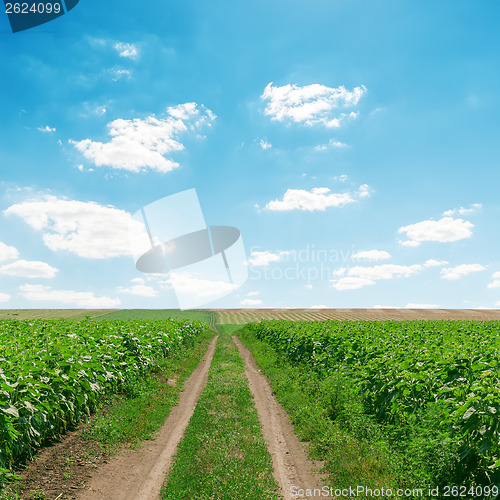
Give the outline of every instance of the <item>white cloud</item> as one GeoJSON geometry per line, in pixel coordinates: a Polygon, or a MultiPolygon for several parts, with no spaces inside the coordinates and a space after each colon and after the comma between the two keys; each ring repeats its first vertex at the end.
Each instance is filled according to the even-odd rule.
{"type": "Polygon", "coordinates": [[[2,262],[15,259],[18,257],[19,253],[17,249],[15,247],[4,244],[6,243],[0,242],[0,262],[2,262]]]}
{"type": "Polygon", "coordinates": [[[113,138],[106,143],[85,139],[81,141],[70,141],[86,158],[97,166],[109,166],[113,168],[133,172],[138,172],[150,169],[165,173],[176,168],[180,165],[169,158],[165,158],[165,155],[184,150],[184,145],[178,140],[179,136],[189,131],[195,131],[206,125],[209,126],[216,117],[211,111],[194,103],[187,103],[167,108],[166,117],[158,118],[154,115],[141,119],[136,118],[132,120],[118,119],[108,123],[109,135],[113,138]]]}
{"type": "Polygon", "coordinates": [[[432,304],[424,304],[414,303],[410,303],[405,306],[406,309],[434,309],[439,307],[438,305],[432,304]]]}
{"type": "MultiPolygon", "coordinates": [[[[335,279],[330,280],[332,286],[338,290],[348,290],[357,289],[376,284],[377,281],[382,280],[404,277],[409,277],[420,272],[423,266],[417,265],[405,266],[393,264],[385,264],[371,267],[357,266],[353,267],[347,271],[347,275],[337,280],[335,279]]],[[[332,274],[341,276],[345,273],[345,269],[341,268],[332,274]],[[341,273],[337,271],[344,271],[341,273]]]]}
{"type": "Polygon", "coordinates": [[[130,78],[132,74],[130,70],[119,68],[112,68],[106,71],[112,76],[113,81],[117,81],[122,78],[130,78]]]}
{"type": "Polygon", "coordinates": [[[424,267],[428,267],[426,268],[433,267],[437,267],[442,266],[448,264],[448,262],[446,261],[440,261],[433,259],[429,259],[424,263],[424,267]]]}
{"type": "Polygon", "coordinates": [[[311,284],[306,284],[304,287],[309,290],[312,289],[313,289],[313,285],[311,284]]]}
{"type": "Polygon", "coordinates": [[[272,148],[272,144],[266,140],[262,139],[260,141],[260,145],[263,150],[266,150],[272,148]]]}
{"type": "Polygon", "coordinates": [[[196,277],[189,273],[183,272],[172,273],[171,273],[169,278],[162,283],[167,287],[174,289],[176,293],[185,295],[186,294],[190,294],[198,298],[212,298],[221,294],[225,294],[235,290],[237,285],[221,281],[213,281],[196,277]]]}
{"type": "Polygon", "coordinates": [[[26,284],[19,287],[22,296],[28,300],[33,301],[47,301],[70,305],[82,308],[112,308],[116,307],[120,304],[120,300],[103,296],[98,298],[91,292],[80,292],[72,290],[55,290],[48,286],[28,284],[26,284]]]}
{"type": "Polygon", "coordinates": [[[343,148],[347,147],[347,144],[342,142],[335,139],[330,139],[329,143],[316,146],[315,147],[314,149],[318,151],[322,151],[326,150],[330,148],[343,148]]]}
{"type": "Polygon", "coordinates": [[[323,305],[314,305],[309,308],[310,309],[327,309],[330,307],[323,305]]]}
{"type": "Polygon", "coordinates": [[[344,276],[347,270],[343,267],[342,267],[333,271],[332,274],[333,276],[340,277],[344,276]]]}
{"type": "Polygon", "coordinates": [[[135,45],[133,44],[119,42],[114,45],[115,50],[119,53],[120,57],[132,58],[136,58],[138,55],[138,51],[135,45]]]}
{"type": "Polygon", "coordinates": [[[56,131],[56,128],[52,128],[47,125],[48,126],[42,127],[37,127],[37,130],[41,131],[43,133],[52,133],[56,131]]]}
{"type": "Polygon", "coordinates": [[[441,270],[441,274],[443,279],[451,280],[455,280],[459,279],[464,276],[468,275],[475,272],[479,272],[485,270],[486,268],[479,264],[464,264],[451,268],[445,268],[441,270]]]}
{"type": "Polygon", "coordinates": [[[7,294],[3,293],[0,293],[0,302],[8,302],[10,300],[11,296],[7,294]]]}
{"type": "Polygon", "coordinates": [[[20,217],[35,230],[43,231],[43,240],[47,247],[54,251],[67,251],[84,258],[101,259],[132,255],[132,251],[129,238],[129,228],[137,229],[138,234],[142,227],[138,222],[134,221],[129,213],[110,206],[104,206],[94,202],[83,202],[64,199],[49,195],[36,199],[26,201],[13,205],[3,212],[7,215],[16,215],[20,217]]]}
{"type": "Polygon", "coordinates": [[[409,277],[418,273],[423,267],[419,265],[406,266],[393,264],[384,264],[371,267],[355,266],[349,270],[348,275],[369,280],[378,280],[391,279],[401,277],[409,277]]]}
{"type": "Polygon", "coordinates": [[[332,280],[333,287],[340,291],[345,290],[351,290],[358,289],[362,288],[366,286],[374,285],[377,283],[374,281],[369,279],[358,277],[344,277],[336,281],[332,280]]]}
{"type": "Polygon", "coordinates": [[[256,291],[252,291],[254,292],[249,292],[247,295],[247,297],[251,297],[260,295],[260,292],[256,291]]]}
{"type": "Polygon", "coordinates": [[[0,275],[4,275],[28,278],[45,278],[49,279],[54,278],[59,270],[46,263],[38,261],[33,261],[19,260],[0,267],[0,275]]]}
{"type": "Polygon", "coordinates": [[[258,299],[253,299],[245,298],[247,299],[243,299],[240,303],[240,305],[247,306],[256,306],[261,305],[263,304],[262,300],[258,299]]]}
{"type": "Polygon", "coordinates": [[[371,308],[376,309],[399,309],[395,306],[391,306],[379,305],[375,305],[371,308]]]}
{"type": "Polygon", "coordinates": [[[391,254],[385,251],[375,250],[368,251],[361,251],[354,254],[352,256],[353,259],[361,260],[374,261],[385,260],[391,258],[391,254]]]}
{"type": "Polygon", "coordinates": [[[361,198],[365,198],[370,196],[372,191],[370,187],[366,184],[364,184],[359,188],[358,192],[358,196],[361,198]]]}
{"type": "Polygon", "coordinates": [[[500,272],[495,272],[492,276],[493,281],[486,286],[489,288],[499,288],[500,286],[500,272]]]}
{"type": "Polygon", "coordinates": [[[471,237],[472,233],[471,228],[475,227],[471,222],[461,219],[454,219],[451,217],[444,217],[439,220],[426,220],[410,225],[399,228],[398,233],[405,233],[409,240],[399,242],[405,246],[418,246],[423,242],[431,241],[434,242],[452,242],[471,237]]]}
{"type": "Polygon", "coordinates": [[[357,105],[360,99],[367,89],[363,86],[355,87],[351,92],[342,86],[335,88],[330,88],[320,84],[314,84],[300,87],[296,85],[273,86],[272,81],[266,87],[261,97],[262,101],[267,101],[265,112],[272,120],[283,121],[290,121],[296,123],[302,123],[309,126],[320,125],[330,128],[336,128],[341,125],[341,121],[349,117],[355,118],[358,114],[344,112],[338,113],[339,108],[351,108],[357,105]]]}
{"type": "Polygon", "coordinates": [[[248,261],[249,264],[256,267],[259,266],[267,266],[273,262],[278,262],[282,261],[285,256],[291,253],[288,251],[280,251],[276,252],[264,251],[255,251],[252,252],[248,261]]]}
{"type": "Polygon", "coordinates": [[[128,288],[119,287],[118,290],[121,293],[126,293],[139,296],[148,297],[156,297],[159,293],[152,287],[147,285],[144,279],[140,278],[136,278],[131,280],[132,286],[128,288]]]}
{"type": "Polygon", "coordinates": [[[470,215],[474,213],[482,208],[482,204],[480,203],[476,203],[471,205],[471,207],[467,209],[463,207],[456,209],[449,210],[444,212],[443,215],[447,217],[452,216],[457,214],[462,215],[470,215]]]}
{"type": "Polygon", "coordinates": [[[358,192],[348,193],[331,193],[331,189],[324,187],[314,188],[310,191],[299,189],[288,189],[285,193],[282,200],[277,199],[269,202],[264,208],[272,211],[289,211],[293,210],[314,211],[323,211],[330,207],[342,207],[348,204],[356,202],[358,198],[363,198],[369,196],[369,188],[366,184],[360,187],[358,192]]]}

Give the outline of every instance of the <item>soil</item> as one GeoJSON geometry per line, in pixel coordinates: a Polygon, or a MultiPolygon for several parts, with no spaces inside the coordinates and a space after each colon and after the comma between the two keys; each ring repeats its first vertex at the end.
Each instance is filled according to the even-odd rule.
{"type": "Polygon", "coordinates": [[[43,492],[46,498],[52,500],[75,500],[78,489],[82,488],[96,469],[105,459],[100,447],[81,436],[80,432],[83,428],[83,424],[76,429],[66,434],[61,442],[56,442],[40,451],[36,456],[34,460],[30,462],[18,473],[21,477],[21,482],[13,488],[25,500],[31,498],[35,491],[43,492]]]}
{"type": "Polygon", "coordinates": [[[478,320],[483,321],[500,320],[500,310],[484,309],[402,309],[388,308],[374,309],[338,309],[320,308],[316,309],[222,309],[217,311],[219,324],[244,324],[248,322],[257,322],[263,320],[279,319],[295,321],[356,320],[361,321],[406,320],[478,320]]]}

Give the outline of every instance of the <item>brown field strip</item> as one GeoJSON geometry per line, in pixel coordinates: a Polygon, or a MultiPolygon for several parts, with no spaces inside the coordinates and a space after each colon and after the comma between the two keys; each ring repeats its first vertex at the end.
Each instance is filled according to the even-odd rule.
{"type": "Polygon", "coordinates": [[[420,320],[476,320],[481,321],[500,320],[500,310],[482,309],[226,309],[217,311],[220,324],[244,324],[248,322],[273,319],[299,321],[349,320],[356,321],[376,321],[393,320],[397,321],[420,320]]]}

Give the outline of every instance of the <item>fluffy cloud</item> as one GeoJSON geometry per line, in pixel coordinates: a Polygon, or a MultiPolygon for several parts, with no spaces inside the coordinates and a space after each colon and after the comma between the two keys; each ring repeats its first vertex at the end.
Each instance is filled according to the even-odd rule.
{"type": "Polygon", "coordinates": [[[405,246],[418,246],[423,242],[431,241],[434,242],[452,242],[471,237],[472,233],[471,229],[474,227],[471,222],[460,219],[455,219],[451,217],[444,217],[439,220],[426,220],[410,225],[399,228],[398,233],[406,233],[408,240],[399,242],[405,246]]]}
{"type": "Polygon", "coordinates": [[[467,209],[463,207],[446,211],[442,214],[445,216],[452,216],[457,214],[460,215],[470,215],[474,213],[482,208],[482,204],[478,203],[474,203],[476,204],[471,205],[471,207],[467,209]]]}
{"type": "Polygon", "coordinates": [[[264,208],[272,211],[289,211],[293,210],[314,211],[323,211],[330,207],[342,207],[348,204],[356,202],[359,198],[364,198],[370,195],[370,189],[366,184],[361,186],[357,192],[337,193],[331,193],[331,189],[324,187],[314,188],[310,191],[299,189],[288,189],[285,193],[282,200],[277,199],[269,202],[264,208]]]}
{"type": "Polygon", "coordinates": [[[385,251],[373,250],[369,251],[362,251],[352,255],[352,258],[358,260],[376,261],[390,259],[392,255],[385,251]]]}
{"type": "Polygon", "coordinates": [[[184,145],[178,140],[180,135],[184,134],[190,130],[195,131],[206,125],[210,126],[216,116],[209,110],[192,102],[167,108],[166,116],[159,118],[155,116],[149,116],[144,119],[137,118],[132,120],[118,119],[108,124],[111,140],[106,143],[85,139],[81,141],[70,141],[86,158],[97,166],[109,166],[115,169],[137,172],[149,169],[164,173],[177,168],[179,164],[164,156],[184,149],[184,145]]]}
{"type": "Polygon", "coordinates": [[[266,140],[262,139],[260,141],[260,147],[264,150],[266,150],[272,148],[272,144],[266,140]]]}
{"type": "Polygon", "coordinates": [[[256,291],[252,291],[254,292],[249,292],[247,295],[247,297],[257,296],[260,295],[260,292],[256,291]]]}
{"type": "Polygon", "coordinates": [[[369,280],[378,280],[391,279],[399,277],[409,277],[418,273],[422,268],[422,266],[418,265],[405,266],[393,264],[385,264],[371,267],[356,266],[350,269],[348,273],[349,276],[353,276],[369,280]]]}
{"type": "Polygon", "coordinates": [[[154,288],[146,284],[145,280],[141,278],[136,278],[131,280],[132,286],[125,288],[119,287],[118,290],[121,293],[126,293],[138,296],[149,297],[155,297],[159,294],[154,288]]]}
{"type": "Polygon", "coordinates": [[[497,272],[492,275],[492,277],[493,281],[486,286],[489,288],[499,288],[500,286],[500,272],[497,272]]]}
{"type": "Polygon", "coordinates": [[[176,273],[172,272],[169,278],[163,282],[163,285],[169,288],[173,288],[177,294],[181,294],[183,295],[190,294],[197,298],[201,298],[208,299],[217,298],[218,295],[225,294],[235,290],[237,285],[221,281],[215,281],[199,278],[189,273],[183,272],[176,273]]]}
{"type": "Polygon", "coordinates": [[[335,139],[330,139],[329,143],[316,146],[313,148],[317,151],[322,151],[326,150],[330,148],[343,148],[347,147],[347,144],[342,142],[335,139]]]}
{"type": "Polygon", "coordinates": [[[80,308],[112,308],[116,307],[120,304],[120,300],[107,297],[97,297],[91,292],[80,292],[72,290],[55,290],[48,286],[28,284],[19,287],[22,296],[28,300],[33,301],[37,301],[54,302],[74,306],[80,308]]]}
{"type": "Polygon", "coordinates": [[[439,267],[448,264],[448,262],[446,261],[440,261],[433,259],[429,259],[424,263],[424,267],[430,268],[431,267],[439,267]]]}
{"type": "Polygon", "coordinates": [[[4,211],[5,215],[16,215],[20,217],[35,230],[43,231],[43,240],[47,247],[54,251],[67,251],[84,258],[101,259],[133,255],[129,239],[129,229],[136,230],[139,235],[142,227],[138,222],[134,221],[129,213],[110,206],[104,206],[94,202],[83,202],[58,198],[54,196],[44,196],[38,199],[30,200],[13,205],[4,211]]]}
{"type": "Polygon", "coordinates": [[[46,263],[38,261],[33,261],[19,260],[0,267],[0,275],[4,275],[28,278],[53,278],[59,270],[46,263]]]}
{"type": "Polygon", "coordinates": [[[330,128],[335,128],[341,126],[341,121],[348,117],[357,117],[356,113],[352,112],[348,113],[344,112],[338,113],[339,109],[343,109],[355,107],[366,90],[365,86],[355,87],[351,92],[342,86],[331,88],[318,84],[303,86],[292,85],[276,86],[271,82],[266,87],[260,98],[266,102],[265,114],[280,122],[287,121],[304,124],[309,126],[320,125],[330,128]]]}
{"type": "Polygon", "coordinates": [[[255,267],[260,266],[267,266],[273,262],[279,262],[283,260],[285,256],[289,255],[291,253],[288,251],[280,251],[276,252],[264,251],[256,251],[252,252],[248,261],[249,264],[255,267]]]}
{"type": "Polygon", "coordinates": [[[464,264],[451,268],[445,268],[441,270],[441,275],[443,279],[451,280],[455,280],[459,279],[464,276],[468,275],[475,272],[479,272],[485,270],[486,268],[479,264],[464,264]]]}
{"type": "Polygon", "coordinates": [[[0,262],[2,262],[15,259],[18,257],[19,253],[17,249],[15,247],[4,244],[6,243],[0,242],[0,262]]]}
{"type": "Polygon", "coordinates": [[[405,306],[406,309],[434,309],[439,307],[438,305],[432,304],[424,304],[414,303],[410,303],[405,306]]]}
{"type": "Polygon", "coordinates": [[[47,125],[48,126],[42,127],[38,127],[37,130],[41,131],[43,133],[52,133],[56,131],[56,128],[52,128],[47,125]]]}
{"type": "Polygon", "coordinates": [[[332,281],[333,287],[339,291],[348,290],[360,289],[366,286],[374,285],[377,283],[373,280],[357,277],[344,277],[336,281],[332,281]]]}
{"type": "Polygon", "coordinates": [[[7,294],[3,293],[0,293],[0,302],[8,302],[10,300],[11,296],[7,294]]]}
{"type": "MultiPolygon", "coordinates": [[[[350,290],[357,289],[376,284],[377,281],[403,277],[409,277],[416,274],[422,270],[422,266],[418,265],[406,266],[391,264],[384,264],[371,267],[356,266],[348,270],[347,276],[331,280],[332,286],[338,290],[350,290]]],[[[346,271],[342,268],[333,275],[339,276],[346,273],[346,271]],[[338,272],[342,270],[342,274],[338,272]]]]}
{"type": "Polygon", "coordinates": [[[245,298],[247,299],[243,299],[240,303],[240,305],[247,306],[258,306],[263,304],[262,300],[258,299],[253,299],[245,298]]]}
{"type": "Polygon", "coordinates": [[[121,57],[132,58],[136,58],[138,55],[138,51],[135,45],[127,43],[126,43],[119,42],[114,45],[115,50],[118,52],[121,57]]]}

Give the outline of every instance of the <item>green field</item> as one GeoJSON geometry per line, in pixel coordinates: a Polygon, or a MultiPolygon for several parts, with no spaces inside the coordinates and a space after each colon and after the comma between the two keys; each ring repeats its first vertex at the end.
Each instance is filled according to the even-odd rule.
{"type": "Polygon", "coordinates": [[[95,309],[13,309],[1,310],[0,308],[0,319],[32,320],[33,319],[44,319],[48,320],[57,319],[68,319],[79,320],[88,317],[94,318],[100,316],[113,312],[113,310],[95,309]]]}
{"type": "Polygon", "coordinates": [[[186,319],[191,320],[204,321],[209,323],[210,319],[210,312],[201,310],[180,310],[174,309],[168,310],[147,310],[137,309],[127,310],[126,309],[106,313],[97,319],[101,320],[164,320],[170,318],[177,321],[181,321],[186,319]]]}
{"type": "Polygon", "coordinates": [[[489,486],[500,482],[500,322],[435,321],[387,322],[308,322],[265,321],[245,326],[249,332],[272,347],[287,362],[314,375],[318,381],[318,393],[326,394],[324,409],[333,421],[343,420],[346,427],[352,426],[351,417],[337,404],[342,397],[342,389],[335,380],[344,379],[354,384],[367,415],[372,415],[381,425],[392,446],[401,452],[412,480],[427,486],[458,484],[489,486]]]}
{"type": "Polygon", "coordinates": [[[118,391],[126,391],[137,375],[147,374],[155,370],[159,360],[170,356],[208,328],[207,323],[166,320],[146,321],[112,321],[100,322],[94,320],[72,321],[62,319],[57,321],[45,320],[0,320],[0,485],[2,470],[10,469],[21,461],[31,457],[37,448],[49,439],[57,438],[69,428],[94,411],[103,398],[118,391]]]}

